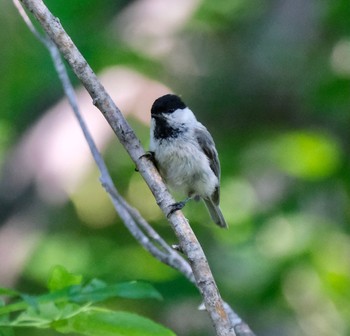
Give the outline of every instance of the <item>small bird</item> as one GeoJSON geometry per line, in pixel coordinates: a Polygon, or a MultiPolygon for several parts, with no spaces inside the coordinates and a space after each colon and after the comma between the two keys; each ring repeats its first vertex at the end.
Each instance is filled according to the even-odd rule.
{"type": "Polygon", "coordinates": [[[182,208],[191,199],[203,199],[213,221],[221,227],[226,228],[228,227],[219,206],[220,198],[220,165],[216,148],[212,137],[206,128],[198,121],[193,113],[177,95],[167,94],[155,100],[151,108],[150,151],[152,154],[156,165],[162,177],[170,188],[185,194],[188,197],[183,201],[174,204],[171,213],[182,208]]]}

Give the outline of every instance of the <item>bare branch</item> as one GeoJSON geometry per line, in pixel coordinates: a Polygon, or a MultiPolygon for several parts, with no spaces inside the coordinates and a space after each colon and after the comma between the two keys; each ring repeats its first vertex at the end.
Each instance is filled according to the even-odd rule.
{"type": "MultiPolygon", "coordinates": [[[[157,234],[141,216],[136,209],[131,208],[119,194],[114,186],[107,169],[93,141],[79,112],[73,90],[57,50],[51,41],[39,35],[39,39],[46,45],[50,52],[66,93],[80,124],[95,160],[101,172],[101,181],[110,196],[117,211],[136,239],[141,242],[144,247],[157,258],[180,271],[191,281],[195,280],[204,300],[205,305],[218,335],[236,335],[234,328],[242,325],[241,320],[221,298],[202,249],[187,221],[180,212],[170,215],[170,222],[180,242],[181,247],[190,262],[192,271],[185,260],[168,246],[164,240],[157,234]]],[[[20,0],[30,10],[41,24],[46,32],[57,46],[77,76],[81,81],[91,96],[95,105],[99,108],[126,149],[153,193],[158,204],[166,215],[170,206],[174,201],[165,186],[152,162],[148,160],[140,143],[132,130],[83,57],[65,32],[58,19],[52,16],[42,1],[28,0],[20,0]]],[[[254,335],[246,332],[243,335],[254,335]]]]}

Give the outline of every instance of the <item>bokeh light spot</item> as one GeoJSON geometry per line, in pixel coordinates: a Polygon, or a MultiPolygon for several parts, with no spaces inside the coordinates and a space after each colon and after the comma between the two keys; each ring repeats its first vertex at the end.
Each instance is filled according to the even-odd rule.
{"type": "Polygon", "coordinates": [[[251,218],[255,211],[257,206],[256,194],[249,182],[243,179],[236,178],[232,178],[222,184],[221,193],[221,205],[226,219],[230,225],[242,224],[251,218]]]}
{"type": "Polygon", "coordinates": [[[338,41],[334,47],[331,56],[331,65],[333,70],[336,74],[348,77],[350,76],[350,40],[346,39],[341,39],[343,40],[338,41]]]}
{"type": "Polygon", "coordinates": [[[297,131],[284,134],[277,137],[271,145],[272,153],[272,158],[282,170],[291,175],[302,178],[309,179],[318,179],[327,177],[333,173],[339,167],[340,161],[340,149],[335,139],[324,133],[307,131],[297,131]]]}

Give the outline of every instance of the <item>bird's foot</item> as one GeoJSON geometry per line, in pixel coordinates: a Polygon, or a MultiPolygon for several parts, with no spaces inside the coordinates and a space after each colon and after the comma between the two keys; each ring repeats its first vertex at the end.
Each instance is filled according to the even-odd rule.
{"type": "MultiPolygon", "coordinates": [[[[141,154],[140,159],[144,157],[149,160],[153,162],[154,165],[156,165],[155,156],[153,151],[146,151],[148,152],[144,152],[146,153],[142,155],[141,154]]],[[[137,167],[135,167],[135,171],[137,172],[139,171],[137,167]]]]}
{"type": "Polygon", "coordinates": [[[167,216],[169,219],[170,215],[171,215],[176,211],[181,210],[191,198],[189,197],[187,198],[183,201],[177,202],[170,205],[170,210],[167,216]]]}
{"type": "Polygon", "coordinates": [[[145,157],[150,160],[153,161],[155,161],[155,153],[152,151],[146,151],[145,154],[144,154],[140,157],[145,157]]]}

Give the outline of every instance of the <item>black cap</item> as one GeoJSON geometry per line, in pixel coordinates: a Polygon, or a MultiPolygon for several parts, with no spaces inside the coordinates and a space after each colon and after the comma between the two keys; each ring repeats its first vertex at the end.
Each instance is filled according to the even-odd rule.
{"type": "Polygon", "coordinates": [[[182,109],[186,108],[186,106],[184,102],[176,95],[171,94],[167,94],[155,100],[152,106],[151,110],[151,114],[154,115],[161,113],[171,113],[178,109],[182,109]]]}

